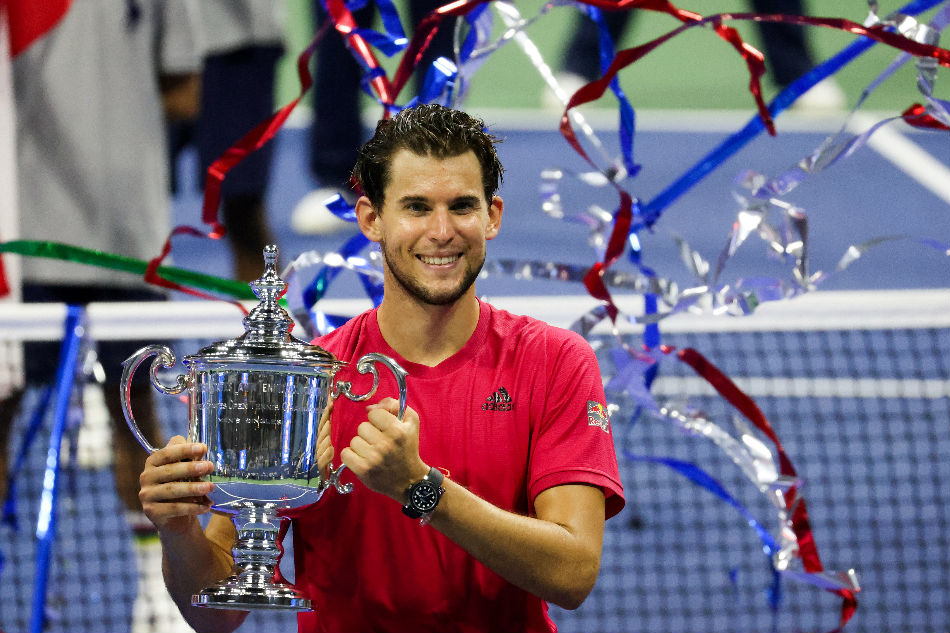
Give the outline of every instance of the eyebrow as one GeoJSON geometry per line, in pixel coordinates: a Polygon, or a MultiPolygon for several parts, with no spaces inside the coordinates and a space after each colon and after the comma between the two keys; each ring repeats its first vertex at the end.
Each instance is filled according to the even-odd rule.
{"type": "MultiPolygon", "coordinates": [[[[464,195],[450,200],[449,207],[461,203],[472,205],[477,205],[481,200],[479,196],[473,195],[464,195]]],[[[411,203],[421,203],[430,204],[430,200],[428,197],[419,195],[408,195],[402,197],[398,200],[399,204],[403,205],[411,203]]]]}

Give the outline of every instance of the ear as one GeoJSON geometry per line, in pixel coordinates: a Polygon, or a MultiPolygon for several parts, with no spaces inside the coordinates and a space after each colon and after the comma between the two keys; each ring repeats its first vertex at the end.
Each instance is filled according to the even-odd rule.
{"type": "Polygon", "coordinates": [[[502,198],[498,196],[494,196],[491,201],[488,210],[488,223],[486,229],[486,240],[493,240],[498,234],[503,214],[504,206],[502,198]]]}
{"type": "Polygon", "coordinates": [[[379,242],[382,237],[380,227],[378,226],[379,214],[367,196],[361,196],[357,201],[355,207],[356,218],[362,232],[371,242],[379,242]]]}

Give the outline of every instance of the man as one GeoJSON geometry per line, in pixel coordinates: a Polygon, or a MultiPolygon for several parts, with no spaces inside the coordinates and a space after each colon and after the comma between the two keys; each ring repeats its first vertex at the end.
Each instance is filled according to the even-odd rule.
{"type": "MultiPolygon", "coordinates": [[[[591,347],[577,334],[493,308],[476,298],[474,282],[485,260],[486,242],[497,237],[503,212],[503,200],[495,194],[503,171],[482,122],[442,106],[422,105],[379,123],[374,137],[362,149],[353,174],[363,193],[355,208],[362,232],[381,246],[384,264],[384,299],[379,308],[365,312],[316,342],[346,361],[371,350],[392,356],[408,371],[408,407],[401,421],[393,397],[368,407],[340,398],[318,445],[321,467],[338,454],[357,488],[347,497],[331,492],[293,517],[296,586],[313,600],[314,612],[300,615],[301,631],[554,631],[545,602],[576,609],[587,597],[598,575],[605,518],[617,514],[624,504],[599,370],[591,347]],[[433,481],[439,486],[427,500],[410,493],[433,481]]],[[[187,482],[211,472],[211,462],[182,460],[203,457],[205,448],[176,438],[149,458],[141,479],[143,506],[158,528],[165,548],[166,582],[196,630],[225,630],[239,625],[244,614],[189,607],[191,594],[229,574],[234,530],[228,519],[215,513],[203,533],[195,516],[208,510],[209,482],[187,482]]],[[[390,379],[379,390],[394,389],[390,379]]]]}

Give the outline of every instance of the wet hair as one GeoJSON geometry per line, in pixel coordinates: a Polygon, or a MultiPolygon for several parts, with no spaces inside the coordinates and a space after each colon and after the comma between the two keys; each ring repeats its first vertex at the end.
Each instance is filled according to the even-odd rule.
{"type": "Polygon", "coordinates": [[[431,156],[441,159],[458,156],[472,150],[477,158],[482,170],[482,180],[486,201],[490,201],[501,184],[504,169],[497,156],[494,146],[502,140],[487,132],[484,122],[463,112],[435,104],[424,104],[402,110],[392,118],[379,121],[373,137],[361,148],[351,176],[353,181],[370,200],[375,208],[382,209],[385,191],[390,179],[392,158],[400,149],[406,149],[420,156],[431,156]]]}

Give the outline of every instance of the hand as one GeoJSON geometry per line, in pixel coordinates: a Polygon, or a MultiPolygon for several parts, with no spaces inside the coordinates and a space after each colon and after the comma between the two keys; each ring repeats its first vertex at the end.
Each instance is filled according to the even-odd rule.
{"type": "Polygon", "coordinates": [[[430,471],[419,455],[419,416],[412,408],[407,408],[402,422],[397,417],[398,401],[392,398],[386,398],[376,404],[367,406],[368,419],[359,425],[357,433],[348,446],[341,451],[341,460],[371,490],[388,496],[402,504],[406,503],[405,492],[410,484],[423,478],[430,471]]]}
{"type": "Polygon", "coordinates": [[[318,424],[317,447],[316,446],[318,472],[329,478],[333,458],[335,454],[331,439],[331,427],[330,418],[335,400],[331,400],[325,409],[318,424]]]}
{"type": "Polygon", "coordinates": [[[198,443],[188,443],[180,435],[171,438],[165,447],[151,454],[146,461],[145,468],[140,476],[140,489],[139,496],[144,512],[160,532],[183,532],[192,525],[198,515],[210,511],[211,503],[208,495],[214,487],[214,483],[197,480],[213,471],[213,463],[199,459],[206,454],[206,445],[198,443]]]}

